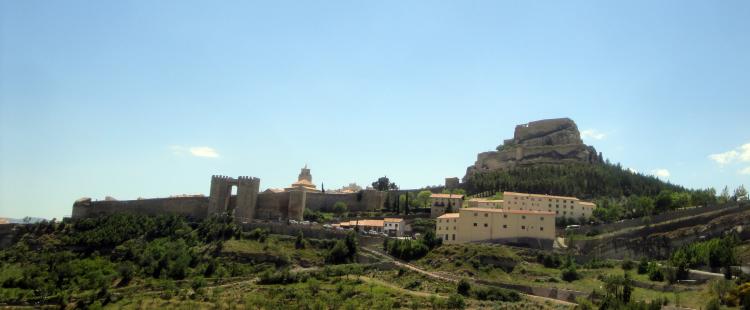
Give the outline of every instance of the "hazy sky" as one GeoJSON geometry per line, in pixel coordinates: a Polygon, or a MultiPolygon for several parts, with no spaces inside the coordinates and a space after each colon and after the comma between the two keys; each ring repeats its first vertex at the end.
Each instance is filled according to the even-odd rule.
{"type": "Polygon", "coordinates": [[[129,199],[187,193],[208,193],[211,174],[249,175],[261,178],[261,188],[285,186],[293,182],[305,163],[312,169],[313,181],[330,189],[354,182],[364,186],[383,174],[407,188],[439,184],[448,176],[462,176],[481,151],[491,150],[513,134],[514,125],[545,118],[571,117],[585,134],[583,138],[613,162],[690,187],[750,185],[750,1],[742,1],[570,1],[271,1],[260,3],[245,1],[0,1],[0,216],[69,217],[73,201],[80,197],[129,199]]]}

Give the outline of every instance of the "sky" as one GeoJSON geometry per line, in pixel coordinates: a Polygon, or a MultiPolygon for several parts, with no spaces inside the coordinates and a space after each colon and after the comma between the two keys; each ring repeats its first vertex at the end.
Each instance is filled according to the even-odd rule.
{"type": "Polygon", "coordinates": [[[692,188],[750,186],[750,2],[744,1],[158,1],[0,1],[0,217],[69,217],[73,202],[80,197],[129,199],[209,192],[211,174],[259,176],[262,188],[289,186],[306,163],[312,170],[313,182],[330,190],[354,182],[365,186],[384,174],[404,189],[442,184],[445,177],[463,176],[479,152],[491,150],[513,135],[515,125],[541,119],[567,117],[576,121],[585,142],[624,167],[692,188]]]}

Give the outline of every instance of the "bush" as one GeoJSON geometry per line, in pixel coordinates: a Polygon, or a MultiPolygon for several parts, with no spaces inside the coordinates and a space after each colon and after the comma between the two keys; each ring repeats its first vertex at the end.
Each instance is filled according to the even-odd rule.
{"type": "Polygon", "coordinates": [[[621,266],[622,269],[626,271],[633,269],[635,267],[635,263],[633,261],[629,260],[625,259],[627,260],[622,261],[621,266]]]}
{"type": "Polygon", "coordinates": [[[665,277],[661,267],[659,266],[655,263],[650,263],[648,267],[648,274],[649,280],[659,282],[664,281],[665,277]]]}
{"type": "Polygon", "coordinates": [[[563,268],[561,273],[561,277],[564,281],[571,282],[576,280],[579,279],[579,276],[575,267],[576,266],[570,266],[565,268],[563,268]]]}
{"type": "Polygon", "coordinates": [[[506,302],[515,302],[520,301],[521,297],[517,292],[503,289],[495,287],[482,287],[480,286],[473,289],[472,292],[475,298],[479,300],[499,301],[506,302]]]}
{"type": "Polygon", "coordinates": [[[707,303],[705,307],[705,310],[720,310],[721,308],[721,306],[719,300],[716,298],[711,298],[707,303]]]}
{"type": "Polygon", "coordinates": [[[648,260],[645,257],[641,259],[638,266],[638,271],[637,269],[638,274],[645,274],[648,272],[648,268],[649,264],[648,260]]]}
{"type": "Polygon", "coordinates": [[[447,300],[446,304],[447,308],[452,309],[464,309],[466,305],[465,304],[464,298],[460,295],[456,294],[451,294],[447,300]]]}
{"type": "Polygon", "coordinates": [[[462,279],[461,279],[458,284],[457,287],[457,293],[464,296],[469,296],[470,290],[471,290],[471,286],[466,280],[462,279]]]}

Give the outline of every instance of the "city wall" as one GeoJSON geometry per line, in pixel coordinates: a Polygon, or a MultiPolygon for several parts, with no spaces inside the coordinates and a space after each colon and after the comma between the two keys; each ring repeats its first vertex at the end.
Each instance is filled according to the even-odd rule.
{"type": "Polygon", "coordinates": [[[117,201],[103,201],[79,200],[73,205],[72,218],[85,218],[105,216],[116,214],[158,215],[167,214],[173,214],[196,219],[201,219],[207,216],[209,197],[173,197],[171,198],[163,198],[117,201]]]}

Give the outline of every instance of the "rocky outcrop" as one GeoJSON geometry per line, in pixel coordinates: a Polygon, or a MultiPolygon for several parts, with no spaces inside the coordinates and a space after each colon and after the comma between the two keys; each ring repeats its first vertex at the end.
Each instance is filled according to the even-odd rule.
{"type": "Polygon", "coordinates": [[[497,151],[484,152],[479,154],[475,164],[467,168],[467,177],[473,173],[543,163],[581,162],[586,163],[597,163],[602,161],[601,154],[597,153],[594,147],[583,144],[577,127],[574,121],[568,118],[561,118],[536,121],[516,126],[513,139],[505,140],[503,144],[497,147],[497,151]]]}

